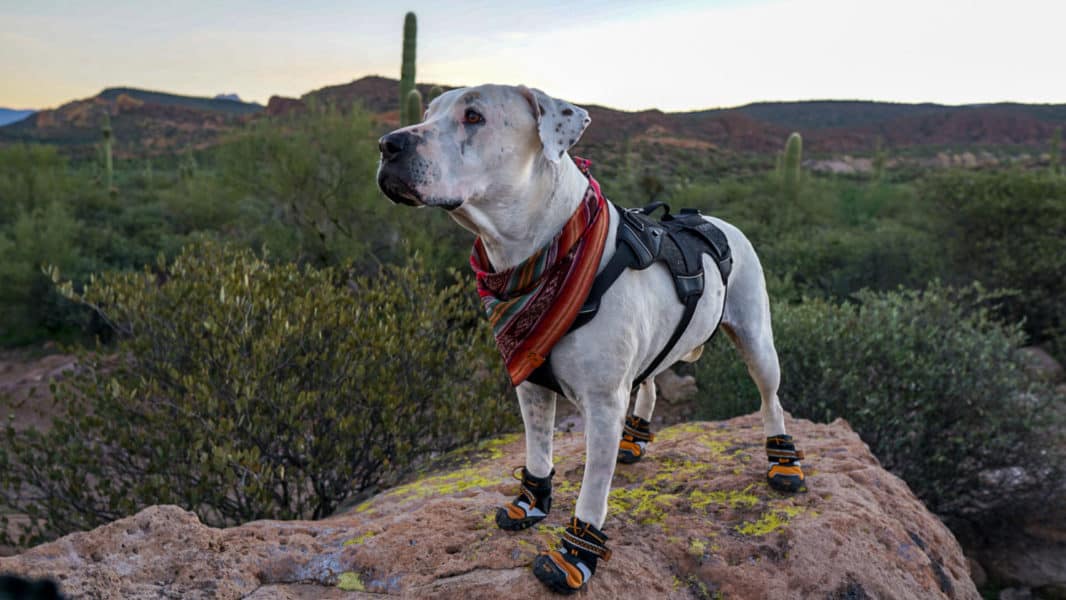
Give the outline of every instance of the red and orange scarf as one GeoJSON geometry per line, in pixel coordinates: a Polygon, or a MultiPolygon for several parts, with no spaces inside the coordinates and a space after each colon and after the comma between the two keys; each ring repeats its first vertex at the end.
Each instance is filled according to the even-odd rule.
{"type": "Polygon", "coordinates": [[[498,349],[503,357],[513,385],[517,386],[542,364],[556,343],[567,332],[588,295],[595,278],[603,253],[609,226],[609,219],[606,202],[599,185],[589,172],[590,161],[575,157],[574,161],[590,182],[582,203],[552,241],[513,268],[494,272],[480,239],[475,240],[470,263],[476,274],[478,292],[493,328],[498,349]]]}

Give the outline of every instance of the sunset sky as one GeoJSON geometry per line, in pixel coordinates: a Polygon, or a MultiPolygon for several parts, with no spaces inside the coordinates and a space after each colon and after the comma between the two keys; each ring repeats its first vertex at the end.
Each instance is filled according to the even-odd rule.
{"type": "Polygon", "coordinates": [[[403,13],[412,9],[419,17],[417,81],[461,85],[487,82],[524,83],[573,101],[629,109],[687,110],[743,104],[754,101],[836,98],[959,104],[1000,101],[1066,103],[1065,48],[1062,35],[1066,4],[1058,0],[967,1],[957,0],[739,0],[666,2],[615,0],[507,0],[374,2],[329,0],[100,1],[0,0],[0,107],[47,108],[115,86],[131,86],[194,95],[236,92],[244,99],[264,102],[273,94],[293,96],[371,74],[399,77],[403,13]]]}

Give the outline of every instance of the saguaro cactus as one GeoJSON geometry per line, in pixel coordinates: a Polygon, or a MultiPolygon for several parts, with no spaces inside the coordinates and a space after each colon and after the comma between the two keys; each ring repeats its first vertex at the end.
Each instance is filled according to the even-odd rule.
{"type": "Polygon", "coordinates": [[[1057,127],[1052,136],[1050,152],[1050,169],[1053,174],[1058,174],[1062,173],[1062,127],[1057,127]]]}
{"type": "Polygon", "coordinates": [[[424,111],[421,94],[417,89],[412,89],[408,94],[405,103],[405,112],[408,117],[408,124],[419,122],[422,118],[424,111]]]}
{"type": "Polygon", "coordinates": [[[442,86],[433,86],[430,90],[428,96],[426,100],[427,105],[433,101],[436,97],[440,96],[443,92],[442,86]]]}
{"type": "Polygon", "coordinates": [[[401,69],[400,90],[400,119],[401,125],[408,125],[415,119],[420,117],[421,113],[412,116],[407,113],[407,101],[408,95],[415,87],[415,70],[417,35],[417,26],[416,17],[413,12],[409,12],[405,15],[404,26],[403,53],[401,69]]]}
{"type": "Polygon", "coordinates": [[[875,151],[872,163],[874,180],[879,182],[883,180],[886,159],[884,151],[882,138],[878,135],[875,145],[875,151]]]}
{"type": "Polygon", "coordinates": [[[783,161],[782,178],[783,185],[786,195],[793,201],[797,201],[801,179],[802,143],[802,139],[799,133],[793,132],[789,137],[786,144],[783,161]]]}
{"type": "Polygon", "coordinates": [[[108,112],[104,114],[103,124],[101,130],[103,141],[103,146],[106,188],[110,194],[113,187],[113,166],[112,149],[113,133],[108,112]]]}

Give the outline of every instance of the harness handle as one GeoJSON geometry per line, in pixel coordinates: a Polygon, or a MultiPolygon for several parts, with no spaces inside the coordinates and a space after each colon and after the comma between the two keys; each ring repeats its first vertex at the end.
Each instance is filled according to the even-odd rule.
{"type": "Polygon", "coordinates": [[[640,213],[646,216],[650,216],[654,212],[660,208],[664,208],[665,210],[663,220],[670,216],[670,208],[669,204],[663,201],[656,201],[638,210],[640,213]]]}

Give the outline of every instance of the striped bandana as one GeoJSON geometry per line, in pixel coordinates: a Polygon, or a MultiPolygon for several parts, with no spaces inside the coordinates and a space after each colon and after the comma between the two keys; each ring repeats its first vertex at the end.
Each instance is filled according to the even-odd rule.
{"type": "Polygon", "coordinates": [[[585,300],[594,281],[604,249],[609,223],[605,199],[598,184],[589,171],[590,161],[573,156],[574,161],[590,183],[582,203],[553,240],[515,267],[494,273],[480,238],[475,240],[470,263],[476,274],[478,292],[493,328],[498,349],[503,357],[513,385],[517,386],[544,362],[553,347],[568,330],[585,300]]]}

